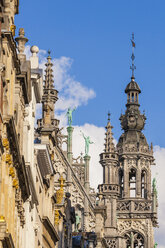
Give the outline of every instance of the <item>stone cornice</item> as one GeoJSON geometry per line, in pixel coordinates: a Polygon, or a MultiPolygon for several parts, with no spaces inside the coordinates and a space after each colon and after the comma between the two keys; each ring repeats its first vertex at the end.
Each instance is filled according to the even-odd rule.
{"type": "Polygon", "coordinates": [[[13,59],[17,74],[21,73],[20,72],[20,62],[17,55],[16,47],[16,43],[14,39],[11,31],[2,30],[2,38],[7,38],[8,41],[11,49],[13,53],[13,59]]]}
{"type": "Polygon", "coordinates": [[[10,144],[10,147],[13,158],[15,168],[16,168],[19,181],[19,185],[21,189],[22,193],[22,197],[24,201],[30,196],[30,192],[28,178],[26,169],[25,164],[24,157],[20,155],[20,150],[19,146],[18,139],[15,126],[13,117],[11,116],[6,116],[4,119],[4,123],[6,124],[7,128],[8,139],[10,144]]]}
{"type": "Polygon", "coordinates": [[[50,220],[47,216],[44,216],[42,219],[43,224],[51,237],[54,243],[55,245],[56,243],[59,239],[59,236],[56,230],[50,220]]]}

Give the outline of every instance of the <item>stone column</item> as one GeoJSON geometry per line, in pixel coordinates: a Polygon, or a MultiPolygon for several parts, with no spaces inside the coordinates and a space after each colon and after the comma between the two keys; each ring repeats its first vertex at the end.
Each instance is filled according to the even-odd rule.
{"type": "Polygon", "coordinates": [[[136,180],[136,197],[139,197],[137,198],[141,197],[141,175],[140,162],[140,158],[137,163],[138,163],[137,169],[136,180]]]}
{"type": "Polygon", "coordinates": [[[124,161],[124,198],[129,197],[130,192],[129,191],[129,177],[127,167],[127,162],[125,158],[124,161]]]}
{"type": "MultiPolygon", "coordinates": [[[[72,156],[73,158],[72,149],[72,137],[73,129],[75,129],[71,126],[70,126],[68,127],[67,128],[68,135],[67,146],[67,157],[70,164],[71,166],[72,164],[72,156]]],[[[70,184],[71,182],[71,170],[68,166],[67,173],[67,183],[70,184]]]]}
{"type": "MultiPolygon", "coordinates": [[[[89,195],[90,186],[89,179],[89,165],[90,157],[89,155],[85,155],[84,157],[85,165],[85,182],[84,186],[87,194],[89,195]]],[[[89,203],[87,198],[85,195],[84,208],[84,221],[85,231],[88,231],[88,227],[89,225],[88,221],[89,211],[89,203]]]]}
{"type": "Polygon", "coordinates": [[[151,190],[152,186],[151,183],[152,185],[151,180],[151,170],[149,169],[146,175],[147,176],[146,180],[147,186],[146,185],[147,193],[147,198],[151,199],[151,190]]]}
{"type": "Polygon", "coordinates": [[[85,186],[84,184],[87,193],[89,194],[90,183],[89,182],[89,166],[90,156],[89,155],[85,155],[84,157],[85,165],[85,186]]]}

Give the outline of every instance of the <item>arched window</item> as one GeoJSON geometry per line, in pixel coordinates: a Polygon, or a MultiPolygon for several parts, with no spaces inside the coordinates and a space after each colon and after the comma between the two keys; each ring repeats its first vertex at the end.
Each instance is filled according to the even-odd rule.
{"type": "Polygon", "coordinates": [[[145,170],[142,170],[141,177],[141,197],[143,198],[147,198],[147,175],[145,170]]]}
{"type": "Polygon", "coordinates": [[[132,247],[137,248],[144,248],[144,240],[143,236],[139,233],[132,231],[133,232],[126,233],[124,237],[125,241],[125,247],[128,248],[132,247]]]}
{"type": "Polygon", "coordinates": [[[132,93],[132,102],[134,102],[134,93],[132,93]]]}
{"type": "Polygon", "coordinates": [[[123,197],[124,185],[123,172],[123,171],[121,168],[119,171],[119,178],[120,192],[120,197],[123,197]]]}
{"type": "Polygon", "coordinates": [[[136,92],[135,98],[135,102],[137,102],[137,94],[136,92]]]}
{"type": "Polygon", "coordinates": [[[136,170],[135,169],[131,169],[129,173],[129,183],[130,197],[136,197],[136,170]]]}
{"type": "Polygon", "coordinates": [[[130,102],[130,92],[128,95],[128,102],[130,102]]]}

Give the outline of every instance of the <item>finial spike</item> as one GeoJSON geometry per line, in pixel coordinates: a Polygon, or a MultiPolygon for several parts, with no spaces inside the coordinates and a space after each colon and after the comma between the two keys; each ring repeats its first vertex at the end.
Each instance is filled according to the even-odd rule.
{"type": "Polygon", "coordinates": [[[136,66],[134,64],[135,57],[134,52],[135,45],[134,38],[134,33],[132,33],[132,37],[131,41],[132,45],[132,53],[131,57],[132,61],[132,66],[131,64],[130,68],[132,71],[132,78],[134,78],[134,71],[136,68],[136,66]]]}
{"type": "Polygon", "coordinates": [[[110,121],[110,115],[111,115],[109,110],[108,113],[108,121],[110,121]]]}
{"type": "Polygon", "coordinates": [[[51,52],[49,48],[48,50],[48,54],[50,57],[51,52]]]}

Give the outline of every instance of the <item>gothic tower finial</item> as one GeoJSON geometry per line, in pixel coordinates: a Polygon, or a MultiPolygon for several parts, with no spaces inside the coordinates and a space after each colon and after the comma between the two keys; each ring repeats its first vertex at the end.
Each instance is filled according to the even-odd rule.
{"type": "Polygon", "coordinates": [[[58,128],[59,120],[54,119],[54,112],[55,104],[58,99],[58,91],[54,88],[53,71],[52,67],[53,65],[51,61],[50,52],[49,50],[48,52],[47,63],[44,65],[46,66],[45,73],[45,77],[43,90],[42,105],[42,119],[38,120],[38,127],[41,129],[46,127],[47,128],[49,127],[51,130],[55,128],[58,128]]]}
{"type": "Polygon", "coordinates": [[[44,65],[46,66],[45,73],[46,71],[45,78],[45,84],[44,88],[50,89],[54,88],[53,82],[54,84],[53,76],[53,72],[52,68],[53,64],[52,65],[50,54],[50,49],[48,52],[47,63],[44,65]]]}
{"type": "Polygon", "coordinates": [[[132,53],[131,57],[132,61],[132,66],[131,64],[130,68],[132,71],[132,77],[130,78],[134,79],[134,71],[136,68],[136,66],[134,64],[135,57],[134,52],[135,45],[134,38],[134,33],[132,33],[132,37],[131,41],[132,45],[132,53]]]}
{"type": "Polygon", "coordinates": [[[108,112],[108,120],[106,128],[106,131],[105,136],[106,134],[105,141],[105,147],[104,151],[110,153],[108,152],[113,152],[115,151],[115,147],[113,141],[113,135],[112,130],[113,126],[111,126],[110,119],[110,112],[108,112]]]}

